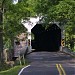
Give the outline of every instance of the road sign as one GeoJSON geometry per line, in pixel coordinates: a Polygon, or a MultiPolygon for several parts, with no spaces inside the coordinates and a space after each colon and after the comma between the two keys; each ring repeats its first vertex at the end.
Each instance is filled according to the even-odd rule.
{"type": "Polygon", "coordinates": [[[64,47],[65,45],[65,40],[63,38],[61,41],[61,46],[64,47]]]}

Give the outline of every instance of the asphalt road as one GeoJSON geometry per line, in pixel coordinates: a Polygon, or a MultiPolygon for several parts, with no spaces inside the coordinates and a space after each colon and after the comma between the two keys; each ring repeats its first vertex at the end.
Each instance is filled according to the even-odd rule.
{"type": "Polygon", "coordinates": [[[30,54],[27,56],[27,58],[30,63],[30,65],[24,68],[20,71],[18,75],[75,75],[75,58],[74,58],[69,55],[63,54],[65,53],[57,52],[34,52],[30,54]]]}

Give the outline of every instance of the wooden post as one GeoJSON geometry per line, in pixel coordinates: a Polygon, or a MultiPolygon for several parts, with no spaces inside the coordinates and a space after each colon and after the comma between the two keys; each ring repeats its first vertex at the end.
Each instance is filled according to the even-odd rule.
{"type": "Polygon", "coordinates": [[[25,58],[23,53],[23,62],[25,66],[25,58]]]}
{"type": "Polygon", "coordinates": [[[19,61],[20,65],[22,65],[21,58],[20,54],[19,56],[19,61]]]}

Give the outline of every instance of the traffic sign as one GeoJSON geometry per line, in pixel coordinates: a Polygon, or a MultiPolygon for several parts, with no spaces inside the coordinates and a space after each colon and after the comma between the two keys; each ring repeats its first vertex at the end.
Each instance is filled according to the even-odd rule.
{"type": "Polygon", "coordinates": [[[63,38],[61,41],[61,46],[64,47],[65,45],[65,40],[63,38]]]}

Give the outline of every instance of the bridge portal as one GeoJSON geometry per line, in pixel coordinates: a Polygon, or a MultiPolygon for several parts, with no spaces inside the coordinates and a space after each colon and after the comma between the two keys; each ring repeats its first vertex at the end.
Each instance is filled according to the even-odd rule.
{"type": "Polygon", "coordinates": [[[34,40],[32,40],[31,44],[33,49],[35,49],[37,51],[47,51],[54,52],[59,51],[59,47],[61,46],[61,30],[56,24],[52,24],[49,28],[45,29],[41,24],[38,24],[31,30],[34,35],[34,40]]]}

